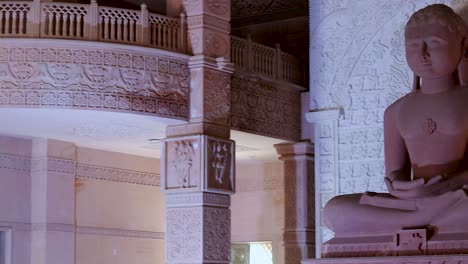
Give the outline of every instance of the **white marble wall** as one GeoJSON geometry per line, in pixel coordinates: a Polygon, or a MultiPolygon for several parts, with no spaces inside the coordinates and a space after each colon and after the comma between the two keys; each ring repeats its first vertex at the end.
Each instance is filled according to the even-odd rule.
{"type": "MultiPolygon", "coordinates": [[[[442,3],[450,5],[464,13],[467,1],[459,0],[321,0],[310,2],[310,27],[311,33],[310,44],[310,110],[316,112],[307,114],[309,121],[315,122],[315,128],[317,188],[318,195],[317,206],[322,207],[332,196],[340,194],[362,192],[367,190],[384,191],[383,120],[383,113],[386,107],[400,97],[410,91],[412,75],[406,63],[404,48],[404,26],[410,15],[427,4],[442,3]]],[[[333,235],[321,223],[320,210],[317,210],[317,224],[322,230],[321,241],[327,240],[333,235]]]]}

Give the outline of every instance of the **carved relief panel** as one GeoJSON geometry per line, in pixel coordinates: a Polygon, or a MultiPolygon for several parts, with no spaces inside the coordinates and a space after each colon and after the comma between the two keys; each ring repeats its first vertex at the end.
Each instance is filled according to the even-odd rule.
{"type": "Polygon", "coordinates": [[[163,145],[163,154],[164,152],[162,174],[163,181],[162,185],[166,191],[190,192],[195,190],[200,191],[206,191],[222,193],[230,193],[234,191],[234,179],[235,143],[231,140],[222,139],[204,135],[165,139],[163,145]]]}
{"type": "Polygon", "coordinates": [[[207,176],[206,187],[207,190],[213,190],[234,191],[235,184],[234,183],[234,163],[235,159],[234,155],[235,153],[234,149],[235,145],[233,141],[218,139],[211,137],[207,137],[206,152],[206,172],[207,176]]]}
{"type": "Polygon", "coordinates": [[[200,170],[202,149],[201,142],[199,137],[187,137],[185,138],[179,138],[176,140],[166,140],[164,143],[164,172],[163,170],[164,178],[164,188],[168,190],[173,189],[187,189],[200,187],[200,170]]]}

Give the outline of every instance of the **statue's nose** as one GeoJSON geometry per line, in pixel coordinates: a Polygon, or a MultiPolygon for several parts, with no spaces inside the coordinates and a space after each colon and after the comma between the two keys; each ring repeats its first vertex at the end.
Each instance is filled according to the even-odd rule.
{"type": "Polygon", "coordinates": [[[425,42],[423,42],[421,46],[420,53],[420,59],[425,60],[427,60],[430,56],[429,52],[428,51],[427,43],[425,42]]]}

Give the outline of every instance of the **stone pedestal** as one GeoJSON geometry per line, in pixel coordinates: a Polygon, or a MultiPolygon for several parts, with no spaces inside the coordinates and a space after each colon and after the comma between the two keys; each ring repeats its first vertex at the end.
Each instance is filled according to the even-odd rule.
{"type": "Polygon", "coordinates": [[[446,255],[442,256],[418,256],[396,257],[379,257],[357,258],[335,258],[331,259],[307,260],[303,261],[302,264],[468,264],[468,255],[446,255]]]}
{"type": "Polygon", "coordinates": [[[435,233],[427,229],[409,229],[397,231],[393,234],[369,236],[336,237],[328,241],[322,245],[322,257],[327,258],[369,257],[386,256],[409,256],[462,254],[468,254],[468,233],[435,233]]]}
{"type": "Polygon", "coordinates": [[[285,253],[285,263],[290,264],[298,264],[303,259],[307,259],[315,256],[315,194],[314,163],[314,149],[312,144],[308,142],[301,142],[297,143],[288,143],[275,145],[277,152],[281,155],[280,159],[284,161],[285,203],[285,226],[284,231],[285,253]]]}

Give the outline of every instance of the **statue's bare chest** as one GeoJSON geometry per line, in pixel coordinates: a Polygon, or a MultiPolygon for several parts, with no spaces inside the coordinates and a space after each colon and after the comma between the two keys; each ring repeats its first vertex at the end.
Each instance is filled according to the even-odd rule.
{"type": "Polygon", "coordinates": [[[409,140],[424,141],[434,139],[442,135],[445,140],[452,138],[456,140],[464,139],[468,138],[468,93],[464,92],[453,92],[451,93],[436,95],[416,95],[405,98],[399,110],[397,121],[397,125],[404,139],[409,140]],[[452,137],[447,138],[448,134],[452,137]]]}

